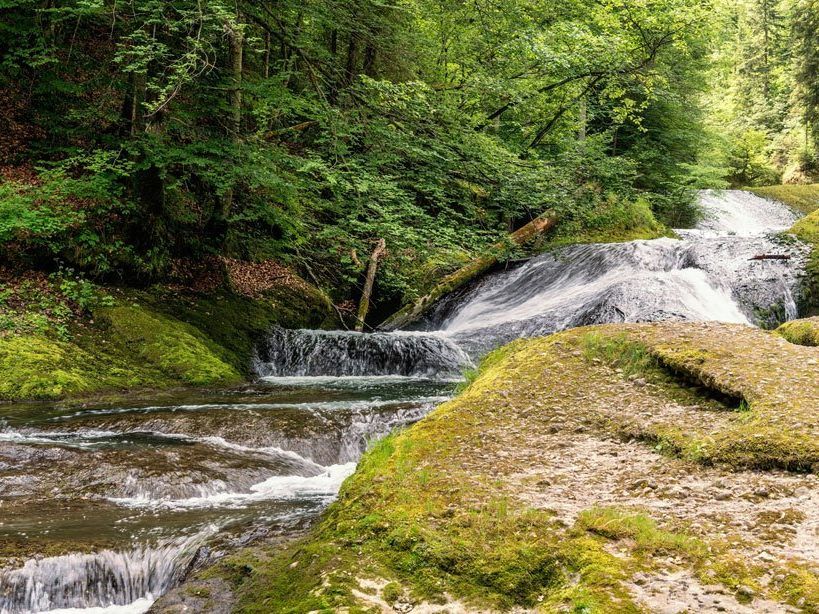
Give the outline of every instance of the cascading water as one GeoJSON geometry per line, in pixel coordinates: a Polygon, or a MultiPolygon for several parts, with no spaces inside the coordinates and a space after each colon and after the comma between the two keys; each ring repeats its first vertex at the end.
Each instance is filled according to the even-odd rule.
{"type": "Polygon", "coordinates": [[[352,332],[303,330],[295,331],[276,328],[257,350],[255,364],[257,373],[262,376],[364,376],[391,375],[436,378],[459,375],[465,366],[469,364],[469,359],[459,347],[443,336],[408,332],[363,334],[352,332]]]}
{"type": "Polygon", "coordinates": [[[456,342],[473,357],[514,338],[546,334],[576,326],[614,322],[638,322],[668,320],[706,320],[771,325],[797,316],[797,299],[808,251],[806,246],[777,236],[797,219],[786,207],[741,191],[707,192],[700,196],[706,219],[695,229],[678,231],[679,239],[666,238],[617,244],[576,245],[544,254],[515,269],[488,275],[470,288],[437,306],[419,326],[424,329],[435,330],[456,342]],[[781,259],[758,259],[775,254],[781,259]]]}
{"type": "Polygon", "coordinates": [[[209,529],[191,537],[171,540],[152,546],[143,545],[131,550],[118,551],[108,550],[92,554],[76,554],[28,560],[22,568],[6,572],[1,575],[0,612],[11,614],[72,609],[85,606],[102,607],[121,612],[145,610],[155,596],[161,595],[176,583],[193,560],[208,534],[216,529],[209,529]]]}
{"type": "Polygon", "coordinates": [[[807,248],[775,236],[796,218],[783,206],[741,192],[704,192],[701,199],[708,216],[695,230],[678,231],[678,237],[618,244],[573,246],[536,257],[515,269],[491,274],[440,302],[418,326],[426,331],[364,334],[338,331],[273,331],[259,346],[253,363],[260,379],[257,388],[134,406],[86,407],[76,410],[19,407],[0,428],[0,491],[3,513],[0,536],[17,556],[0,558],[0,614],[89,608],[101,612],[144,612],[156,598],[176,585],[216,539],[222,544],[241,544],[259,531],[291,531],[314,519],[333,497],[371,440],[419,419],[451,394],[451,382],[481,354],[506,341],[592,323],[675,319],[712,320],[763,324],[794,317],[807,248]],[[753,259],[773,254],[787,259],[753,259]]]}
{"type": "Polygon", "coordinates": [[[0,538],[9,548],[0,550],[0,614],[88,609],[97,612],[134,614],[148,610],[154,600],[178,584],[195,564],[208,562],[217,540],[229,551],[256,534],[300,532],[333,498],[370,441],[399,426],[416,421],[447,397],[452,384],[409,378],[332,378],[295,378],[249,390],[220,393],[205,399],[187,399],[177,403],[71,409],[34,407],[30,415],[23,406],[0,426],[0,496],[3,510],[0,538]]]}

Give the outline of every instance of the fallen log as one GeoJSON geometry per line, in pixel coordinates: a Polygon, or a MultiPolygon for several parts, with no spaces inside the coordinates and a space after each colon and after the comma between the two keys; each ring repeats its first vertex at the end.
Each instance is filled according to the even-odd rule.
{"type": "Polygon", "coordinates": [[[552,212],[547,212],[515,231],[508,237],[508,241],[498,243],[494,245],[488,254],[480,257],[454,272],[446,276],[426,295],[405,306],[378,327],[383,330],[394,330],[405,326],[417,320],[433,304],[439,299],[464,285],[497,264],[499,260],[498,256],[510,242],[519,246],[554,227],[557,222],[557,217],[552,212]]]}
{"type": "Polygon", "coordinates": [[[791,255],[779,254],[759,254],[761,255],[756,255],[748,259],[754,261],[765,260],[787,260],[791,259],[791,255]]]}
{"type": "Polygon", "coordinates": [[[366,316],[369,309],[369,305],[377,269],[378,261],[383,254],[386,248],[385,240],[381,237],[378,241],[369,259],[365,282],[359,306],[355,330],[359,332],[363,332],[366,316]]]}

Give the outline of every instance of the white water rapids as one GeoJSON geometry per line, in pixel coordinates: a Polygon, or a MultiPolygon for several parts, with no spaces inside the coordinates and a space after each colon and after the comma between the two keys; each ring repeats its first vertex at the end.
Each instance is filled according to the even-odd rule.
{"type": "Polygon", "coordinates": [[[33,556],[0,570],[0,614],[42,611],[128,613],[146,612],[155,599],[178,584],[215,538],[243,543],[245,527],[276,526],[315,516],[331,501],[370,441],[417,420],[450,395],[452,382],[484,352],[514,338],[539,335],[586,324],[668,320],[714,320],[765,325],[796,317],[807,247],[779,236],[797,217],[782,205],[742,192],[703,192],[706,217],[696,229],[678,231],[677,237],[617,244],[578,245],[543,254],[513,269],[492,273],[440,302],[413,331],[367,334],[333,331],[274,331],[259,346],[254,362],[259,387],[225,396],[66,410],[56,407],[44,418],[42,407],[0,427],[0,539],[14,539],[22,544],[77,543],[77,551],[55,556],[33,556]],[[774,254],[781,259],[754,259],[774,254]]]}

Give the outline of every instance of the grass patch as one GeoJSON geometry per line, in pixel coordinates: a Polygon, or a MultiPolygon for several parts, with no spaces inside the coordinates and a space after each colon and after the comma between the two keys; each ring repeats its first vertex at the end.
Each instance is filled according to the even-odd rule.
{"type": "Polygon", "coordinates": [[[795,211],[807,215],[819,209],[819,184],[811,184],[809,185],[780,185],[745,188],[749,191],[761,197],[779,201],[787,205],[795,211]]]}
{"type": "Polygon", "coordinates": [[[576,524],[577,528],[613,540],[629,540],[634,543],[631,549],[635,552],[648,556],[663,554],[677,554],[698,560],[706,556],[708,552],[707,546],[700,540],[684,534],[660,529],[654,520],[644,515],[609,507],[591,508],[581,513],[576,524]]]}

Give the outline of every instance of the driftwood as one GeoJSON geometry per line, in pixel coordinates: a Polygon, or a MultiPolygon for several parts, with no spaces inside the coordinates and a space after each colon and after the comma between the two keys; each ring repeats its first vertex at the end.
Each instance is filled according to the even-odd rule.
{"type": "Polygon", "coordinates": [[[355,327],[356,331],[363,332],[365,321],[369,308],[370,300],[378,265],[378,261],[383,254],[386,248],[385,239],[379,239],[369,259],[365,282],[359,306],[356,325],[355,327]]]}
{"type": "Polygon", "coordinates": [[[787,260],[791,259],[791,255],[777,254],[761,254],[759,255],[755,255],[748,260],[758,261],[759,260],[787,260]]]}
{"type": "MultiPolygon", "coordinates": [[[[384,322],[379,328],[386,330],[395,330],[415,321],[433,304],[438,300],[479,276],[498,263],[498,255],[508,243],[504,242],[495,245],[489,254],[478,258],[461,268],[445,277],[426,295],[407,305],[384,322]]],[[[514,232],[509,236],[509,240],[516,245],[522,245],[536,236],[545,232],[553,227],[557,222],[557,217],[548,211],[514,232]]]]}

